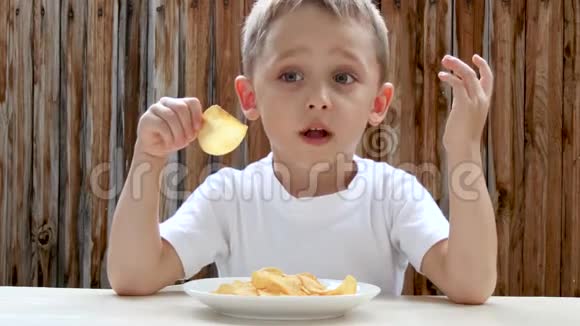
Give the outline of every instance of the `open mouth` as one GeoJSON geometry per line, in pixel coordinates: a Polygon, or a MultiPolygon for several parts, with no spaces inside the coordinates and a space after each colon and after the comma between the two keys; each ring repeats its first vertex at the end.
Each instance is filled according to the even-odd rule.
{"type": "Polygon", "coordinates": [[[309,128],[309,129],[302,131],[301,134],[302,136],[313,139],[322,139],[331,136],[331,133],[325,129],[321,128],[309,128]]]}
{"type": "Polygon", "coordinates": [[[333,133],[326,128],[326,126],[320,123],[313,123],[308,127],[304,129],[300,132],[301,137],[306,144],[313,145],[323,145],[329,142],[333,135],[333,133]]]}

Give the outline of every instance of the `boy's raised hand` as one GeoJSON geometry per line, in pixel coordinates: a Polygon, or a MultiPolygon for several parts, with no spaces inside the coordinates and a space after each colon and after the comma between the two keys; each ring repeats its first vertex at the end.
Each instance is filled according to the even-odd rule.
{"type": "Polygon", "coordinates": [[[137,132],[137,139],[135,152],[141,152],[159,158],[165,158],[172,153],[185,147],[196,139],[203,122],[201,105],[198,99],[194,98],[175,98],[163,97],[156,103],[152,105],[140,119],[137,132]]]}
{"type": "Polygon", "coordinates": [[[464,62],[452,56],[447,55],[443,58],[442,63],[445,68],[453,72],[439,72],[439,78],[451,86],[453,90],[454,97],[452,105],[452,110],[448,118],[443,140],[446,151],[463,150],[467,148],[479,148],[482,135],[489,109],[493,90],[493,75],[489,66],[485,60],[478,55],[474,55],[472,59],[474,64],[478,67],[481,77],[479,78],[474,70],[464,62]]]}

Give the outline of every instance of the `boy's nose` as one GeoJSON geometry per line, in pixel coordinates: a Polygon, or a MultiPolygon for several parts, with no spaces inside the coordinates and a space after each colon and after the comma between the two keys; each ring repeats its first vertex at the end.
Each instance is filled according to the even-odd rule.
{"type": "Polygon", "coordinates": [[[326,110],[331,107],[331,103],[329,97],[328,91],[323,85],[317,89],[313,88],[308,100],[308,108],[311,110],[317,109],[326,110]]]}
{"type": "Polygon", "coordinates": [[[309,107],[309,109],[314,109],[318,107],[323,110],[325,110],[329,107],[328,106],[327,104],[318,105],[312,104],[310,104],[309,107]]]}

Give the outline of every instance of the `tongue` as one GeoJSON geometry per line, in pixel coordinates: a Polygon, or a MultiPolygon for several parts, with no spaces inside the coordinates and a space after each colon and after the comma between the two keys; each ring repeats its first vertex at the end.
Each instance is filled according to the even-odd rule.
{"type": "Polygon", "coordinates": [[[305,133],[306,138],[307,137],[312,138],[322,138],[327,136],[328,135],[326,131],[324,130],[310,130],[305,133]]]}

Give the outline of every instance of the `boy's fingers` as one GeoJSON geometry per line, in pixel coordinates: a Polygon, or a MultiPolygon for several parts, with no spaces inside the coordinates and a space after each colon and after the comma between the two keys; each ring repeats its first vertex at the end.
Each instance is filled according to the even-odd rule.
{"type": "Polygon", "coordinates": [[[169,108],[164,106],[160,104],[161,105],[156,105],[152,107],[152,112],[158,116],[166,122],[172,135],[172,141],[171,145],[175,145],[175,144],[180,142],[185,137],[184,133],[183,128],[179,119],[174,111],[169,108]]]}
{"type": "Polygon", "coordinates": [[[185,98],[184,100],[188,106],[188,109],[190,113],[192,119],[194,130],[197,131],[200,129],[203,121],[202,114],[202,107],[200,101],[196,98],[185,98]]]}
{"type": "Polygon", "coordinates": [[[173,138],[171,131],[167,122],[162,119],[158,116],[157,115],[153,115],[152,117],[160,127],[158,131],[156,132],[162,140],[164,144],[168,145],[172,143],[172,136],[173,138]]]}
{"type": "MultiPolygon", "coordinates": [[[[165,106],[172,110],[178,118],[181,129],[186,140],[188,141],[193,138],[193,132],[192,123],[187,104],[182,99],[178,99],[165,97],[161,99],[161,103],[165,106]]],[[[176,141],[181,144],[184,139],[182,138],[176,141]]]]}
{"type": "Polygon", "coordinates": [[[447,69],[452,70],[456,74],[464,81],[467,92],[470,97],[475,97],[479,92],[480,88],[479,81],[475,72],[472,68],[462,61],[454,57],[448,55],[444,57],[442,63],[447,69]]]}
{"type": "Polygon", "coordinates": [[[441,80],[447,83],[452,87],[454,92],[456,96],[462,96],[468,99],[468,95],[465,86],[464,81],[463,81],[456,76],[452,74],[445,72],[441,72],[437,75],[441,80]]]}
{"type": "Polygon", "coordinates": [[[478,55],[473,55],[473,62],[479,69],[481,77],[480,79],[482,87],[487,97],[490,97],[493,90],[493,74],[491,69],[487,62],[483,58],[478,55]]]}
{"type": "Polygon", "coordinates": [[[166,145],[170,145],[170,144],[174,143],[174,139],[175,137],[171,128],[170,124],[167,120],[163,118],[162,113],[161,115],[162,108],[160,104],[155,104],[150,108],[152,115],[151,114],[152,119],[156,122],[157,128],[156,132],[158,133],[166,145]]]}

